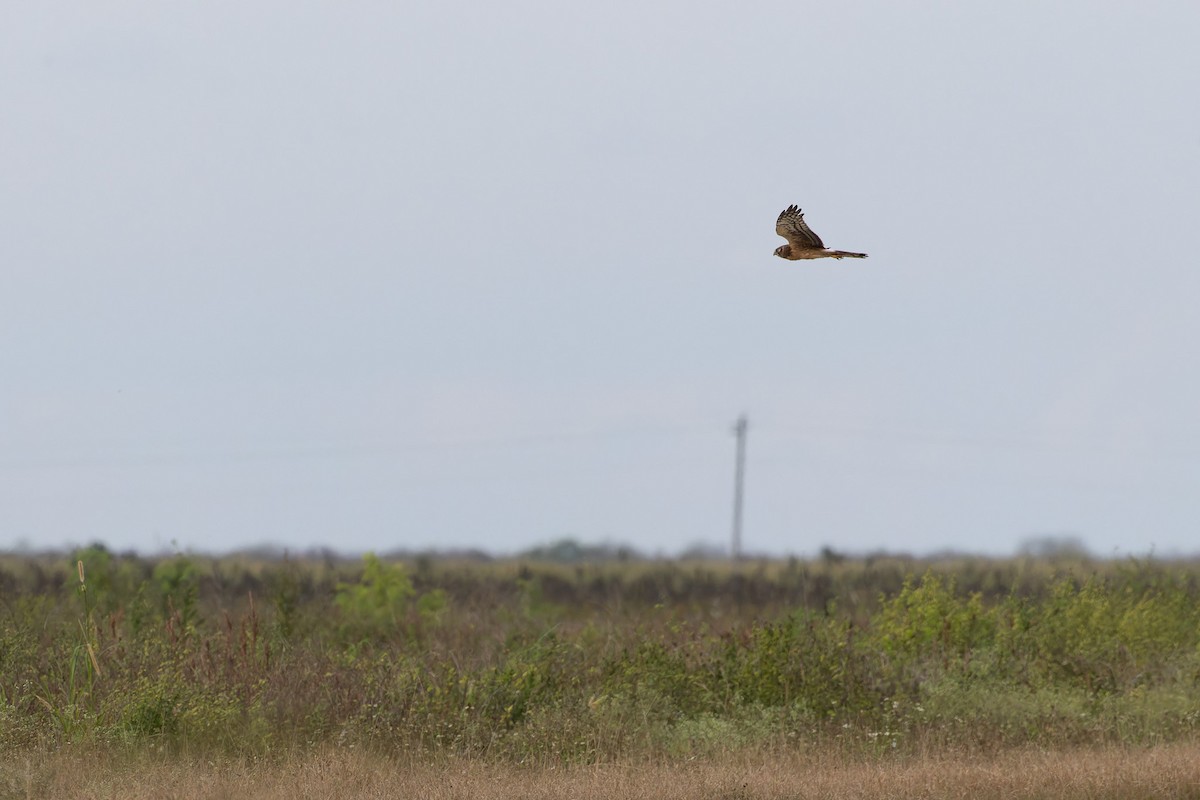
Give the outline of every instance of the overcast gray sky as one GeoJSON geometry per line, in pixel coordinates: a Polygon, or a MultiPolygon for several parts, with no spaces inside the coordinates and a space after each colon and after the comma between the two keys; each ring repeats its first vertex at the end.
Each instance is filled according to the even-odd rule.
{"type": "Polygon", "coordinates": [[[841,3],[527,2],[498,3],[11,3],[0,19],[0,548],[104,541],[114,548],[221,550],[263,543],[362,549],[478,547],[505,553],[564,536],[668,552],[729,539],[736,416],[749,413],[745,543],[751,551],[814,553],[817,549],[1010,552],[1029,535],[1074,533],[1100,554],[1200,552],[1200,278],[1194,244],[1200,201],[1200,6],[1192,2],[841,3]],[[867,261],[786,262],[772,257],[775,215],[794,202],[830,247],[869,252],[867,261]]]}

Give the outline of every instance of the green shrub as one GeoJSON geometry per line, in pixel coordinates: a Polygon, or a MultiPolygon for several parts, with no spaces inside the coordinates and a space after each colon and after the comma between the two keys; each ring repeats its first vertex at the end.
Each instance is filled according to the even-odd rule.
{"type": "Polygon", "coordinates": [[[402,564],[387,565],[371,552],[363,557],[363,574],[357,583],[338,582],[335,603],[352,629],[378,632],[396,628],[415,592],[402,564]]]}
{"type": "Polygon", "coordinates": [[[192,560],[181,554],[171,559],[160,563],[154,568],[153,577],[158,589],[164,618],[178,623],[178,633],[183,636],[191,633],[198,622],[199,576],[198,568],[192,560]]]}

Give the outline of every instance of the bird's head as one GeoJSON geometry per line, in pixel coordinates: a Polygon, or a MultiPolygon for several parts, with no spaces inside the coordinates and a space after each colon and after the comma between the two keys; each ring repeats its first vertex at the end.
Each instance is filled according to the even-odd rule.
{"type": "Polygon", "coordinates": [[[774,250],[774,255],[786,259],[791,253],[791,249],[790,245],[786,244],[779,247],[774,250]]]}

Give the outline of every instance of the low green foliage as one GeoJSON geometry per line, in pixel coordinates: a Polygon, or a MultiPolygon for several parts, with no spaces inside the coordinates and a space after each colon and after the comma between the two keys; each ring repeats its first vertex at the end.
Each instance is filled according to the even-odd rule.
{"type": "Polygon", "coordinates": [[[364,569],[362,576],[356,583],[338,582],[334,603],[345,616],[349,626],[378,630],[397,625],[409,601],[415,592],[402,564],[386,564],[373,554],[369,553],[363,557],[364,569]]]}
{"type": "Polygon", "coordinates": [[[1200,724],[1200,573],[1193,564],[1127,563],[1051,567],[1034,561],[937,563],[835,559],[741,566],[624,561],[608,566],[461,564],[423,558],[413,566],[367,554],[360,563],[207,561],[183,554],[154,563],[91,546],[59,561],[5,558],[0,570],[0,747],[68,741],[138,743],[256,755],[325,743],[460,753],[515,760],[599,761],[625,754],[670,756],[827,743],[863,752],[1105,741],[1150,742],[1194,737],[1200,724]]]}
{"type": "Polygon", "coordinates": [[[175,617],[180,633],[191,633],[198,622],[199,572],[197,566],[187,557],[180,555],[157,564],[153,570],[153,577],[158,589],[161,600],[163,617],[175,617]]]}

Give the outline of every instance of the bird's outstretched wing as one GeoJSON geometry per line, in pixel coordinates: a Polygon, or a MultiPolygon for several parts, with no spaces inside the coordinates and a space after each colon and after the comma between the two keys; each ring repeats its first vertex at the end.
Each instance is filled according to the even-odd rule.
{"type": "Polygon", "coordinates": [[[778,216],[776,228],[777,234],[786,239],[793,250],[824,249],[823,243],[818,235],[810,229],[804,219],[802,210],[795,205],[791,205],[778,216]]]}

